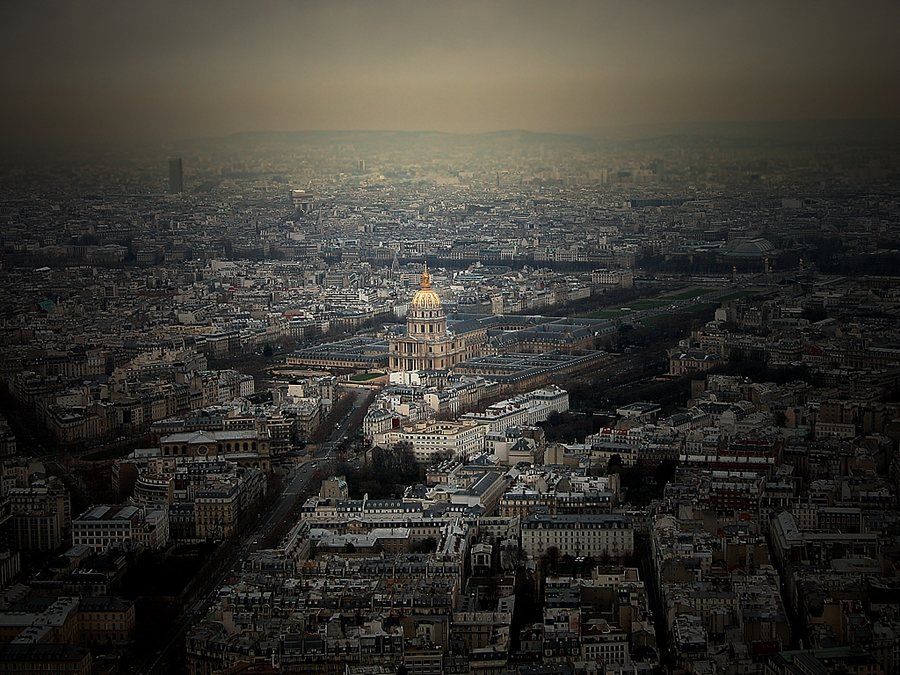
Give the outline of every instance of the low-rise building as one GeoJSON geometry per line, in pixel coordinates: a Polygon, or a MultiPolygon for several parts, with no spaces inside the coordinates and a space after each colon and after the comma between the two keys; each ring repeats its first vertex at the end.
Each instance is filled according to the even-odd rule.
{"type": "Polygon", "coordinates": [[[133,639],[135,630],[135,606],[133,602],[121,598],[106,596],[87,596],[80,599],[79,604],[80,639],[84,644],[102,646],[115,645],[125,645],[133,639]]]}
{"type": "Polygon", "coordinates": [[[113,545],[139,545],[153,549],[163,548],[169,541],[169,530],[168,515],[165,509],[144,509],[130,505],[96,505],[72,521],[73,545],[84,545],[96,552],[102,552],[113,545]]]}
{"type": "Polygon", "coordinates": [[[92,656],[88,649],[67,644],[37,643],[15,643],[6,645],[0,651],[0,673],[20,675],[44,675],[51,673],[70,675],[92,675],[92,656]]]}
{"type": "Polygon", "coordinates": [[[512,427],[532,426],[547,419],[551,414],[567,412],[569,408],[568,392],[555,385],[548,386],[493,404],[480,413],[467,413],[461,416],[461,420],[478,422],[487,426],[490,432],[503,432],[512,427]]]}
{"type": "Polygon", "coordinates": [[[483,424],[472,421],[451,422],[441,421],[424,421],[396,429],[392,429],[373,435],[376,445],[389,446],[399,443],[409,443],[412,447],[416,460],[424,464],[429,464],[437,460],[453,457],[469,459],[483,451],[486,428],[483,424]]]}
{"type": "Polygon", "coordinates": [[[534,558],[541,557],[549,548],[554,548],[562,555],[599,557],[603,556],[620,557],[633,554],[634,545],[634,531],[631,521],[625,516],[614,514],[552,515],[544,513],[535,513],[523,518],[521,525],[522,550],[528,556],[534,558]]]}

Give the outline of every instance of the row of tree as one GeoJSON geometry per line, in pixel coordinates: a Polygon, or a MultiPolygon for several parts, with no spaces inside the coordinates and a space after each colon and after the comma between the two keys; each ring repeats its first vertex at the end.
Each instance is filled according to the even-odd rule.
{"type": "Polygon", "coordinates": [[[416,460],[411,443],[401,442],[387,448],[376,446],[370,450],[370,462],[358,467],[346,462],[339,463],[336,473],[346,477],[351,498],[358,499],[366,494],[373,499],[381,499],[399,497],[408,485],[420,482],[424,479],[424,469],[416,460]]]}

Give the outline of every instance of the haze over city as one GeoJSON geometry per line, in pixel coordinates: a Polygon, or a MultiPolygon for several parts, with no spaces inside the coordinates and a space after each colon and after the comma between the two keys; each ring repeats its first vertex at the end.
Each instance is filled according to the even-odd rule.
{"type": "Polygon", "coordinates": [[[632,126],[719,122],[896,118],[900,115],[900,4],[891,1],[759,2],[603,2],[563,0],[559,2],[360,2],[181,2],[166,0],[159,2],[6,2],[0,12],[1,91],[0,138],[4,143],[169,140],[263,130],[361,129],[478,132],[507,129],[591,133],[632,126]]]}

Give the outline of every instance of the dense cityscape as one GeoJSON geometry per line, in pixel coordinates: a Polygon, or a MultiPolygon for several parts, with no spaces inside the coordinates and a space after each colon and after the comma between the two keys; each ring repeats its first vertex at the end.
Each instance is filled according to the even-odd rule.
{"type": "Polygon", "coordinates": [[[159,151],[80,163],[64,158],[2,175],[3,379],[2,498],[3,672],[366,673],[896,673],[900,656],[899,511],[900,286],[897,282],[900,155],[892,144],[677,137],[635,142],[519,132],[481,135],[357,133],[254,134],[184,145],[176,158],[159,151]]]}
{"type": "Polygon", "coordinates": [[[897,0],[757,0],[751,4],[710,0],[330,0],[8,0],[0,5],[0,533],[0,675],[900,675],[900,42],[897,0]]]}

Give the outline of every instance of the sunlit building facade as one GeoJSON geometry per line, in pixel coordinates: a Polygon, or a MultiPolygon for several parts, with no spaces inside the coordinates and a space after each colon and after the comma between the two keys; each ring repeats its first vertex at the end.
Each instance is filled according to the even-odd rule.
{"type": "Polygon", "coordinates": [[[431,287],[431,276],[426,267],[422,275],[421,286],[410,302],[407,317],[407,330],[405,335],[391,339],[389,366],[391,371],[437,370],[450,368],[463,360],[480,355],[487,341],[487,328],[457,333],[448,329],[446,315],[439,296],[431,287]]]}

